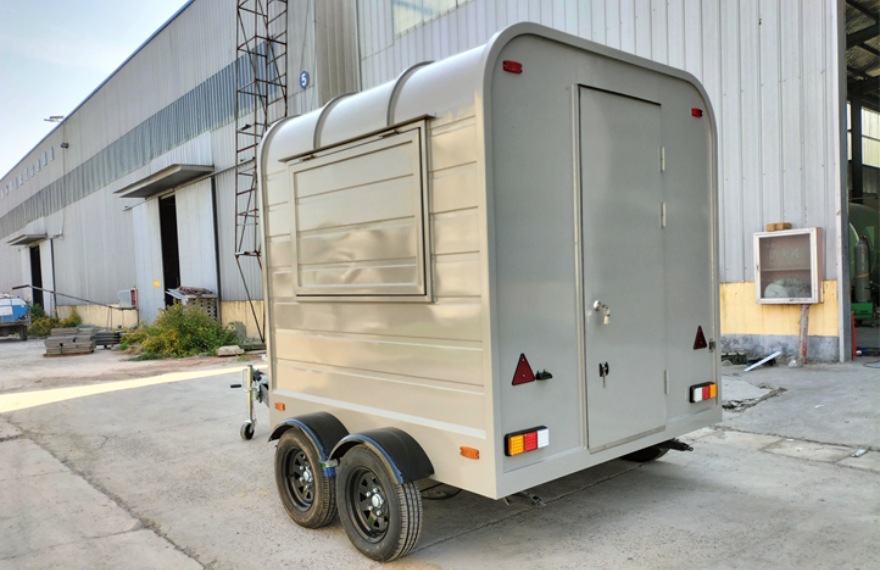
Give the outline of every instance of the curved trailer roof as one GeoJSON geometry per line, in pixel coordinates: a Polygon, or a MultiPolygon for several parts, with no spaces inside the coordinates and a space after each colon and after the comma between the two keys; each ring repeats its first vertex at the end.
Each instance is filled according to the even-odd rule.
{"type": "Polygon", "coordinates": [[[493,69],[504,47],[517,37],[529,35],[541,37],[680,79],[694,86],[706,103],[706,112],[712,113],[708,95],[695,77],[686,72],[533,23],[518,23],[498,32],[484,45],[436,62],[424,62],[408,68],[394,80],[365,91],[336,97],[321,108],[303,115],[280,120],[267,133],[260,146],[261,168],[264,175],[276,170],[285,162],[374,133],[380,133],[393,127],[427,116],[438,116],[470,108],[478,102],[486,103],[490,77],[486,70],[493,69]]]}

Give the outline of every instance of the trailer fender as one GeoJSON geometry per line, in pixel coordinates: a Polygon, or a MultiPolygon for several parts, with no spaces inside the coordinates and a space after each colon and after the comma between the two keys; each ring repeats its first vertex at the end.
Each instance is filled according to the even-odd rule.
{"type": "Polygon", "coordinates": [[[347,435],[338,442],[330,454],[330,459],[334,464],[341,459],[348,450],[357,445],[361,444],[366,446],[385,460],[391,474],[399,484],[417,481],[434,473],[434,468],[426,453],[413,437],[398,428],[388,427],[361,432],[347,435]]]}
{"type": "Polygon", "coordinates": [[[322,461],[327,461],[330,452],[338,442],[348,435],[348,431],[342,423],[334,416],[326,412],[316,412],[286,419],[276,426],[271,433],[269,441],[278,440],[288,429],[298,429],[312,442],[322,461]]]}

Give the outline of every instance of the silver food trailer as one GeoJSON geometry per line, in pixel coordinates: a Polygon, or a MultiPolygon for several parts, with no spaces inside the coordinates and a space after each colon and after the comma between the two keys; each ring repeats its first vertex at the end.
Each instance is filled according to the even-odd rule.
{"type": "Polygon", "coordinates": [[[423,513],[419,487],[428,478],[496,500],[615,458],[647,461],[685,445],[674,438],[720,421],[718,334],[716,129],[707,94],[690,74],[537,25],[517,24],[496,34],[486,45],[439,62],[413,66],[389,84],[332,100],[321,109],[276,123],[261,143],[259,164],[268,323],[271,439],[278,439],[275,468],[279,493],[289,515],[303,527],[321,527],[338,516],[358,550],[379,561],[407,554],[417,542],[423,513]]]}

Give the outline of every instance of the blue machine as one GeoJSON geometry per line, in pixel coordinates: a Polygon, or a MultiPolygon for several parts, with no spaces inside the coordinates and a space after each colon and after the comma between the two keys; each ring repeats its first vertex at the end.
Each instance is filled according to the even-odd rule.
{"type": "Polygon", "coordinates": [[[29,316],[28,307],[25,301],[19,298],[7,295],[0,295],[0,335],[15,334],[17,331],[22,341],[27,340],[28,336],[29,316]]]}

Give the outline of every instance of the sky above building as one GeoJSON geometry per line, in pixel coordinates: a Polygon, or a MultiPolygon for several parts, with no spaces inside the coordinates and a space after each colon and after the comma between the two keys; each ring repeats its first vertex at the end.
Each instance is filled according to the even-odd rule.
{"type": "Polygon", "coordinates": [[[156,31],[189,0],[36,0],[30,1],[0,0],[0,177],[4,176],[59,123],[45,121],[52,116],[67,116],[81,103],[156,31]]]}

